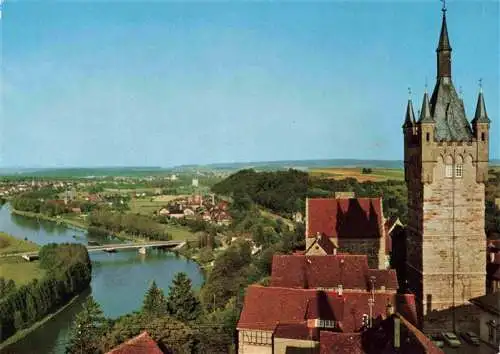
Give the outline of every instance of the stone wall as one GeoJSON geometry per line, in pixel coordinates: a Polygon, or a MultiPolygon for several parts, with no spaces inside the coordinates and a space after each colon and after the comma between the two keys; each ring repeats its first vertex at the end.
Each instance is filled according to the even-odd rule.
{"type": "Polygon", "coordinates": [[[476,143],[448,143],[444,144],[432,142],[427,146],[408,149],[406,153],[409,162],[405,164],[408,190],[409,220],[407,228],[407,274],[409,285],[416,297],[420,320],[429,318],[431,311],[443,310],[466,303],[469,298],[485,295],[486,290],[486,259],[484,223],[484,214],[485,190],[482,176],[485,166],[478,164],[476,143]],[[455,177],[455,167],[458,163],[463,166],[463,177],[455,177]],[[453,165],[453,178],[446,177],[446,165],[453,165]]]}

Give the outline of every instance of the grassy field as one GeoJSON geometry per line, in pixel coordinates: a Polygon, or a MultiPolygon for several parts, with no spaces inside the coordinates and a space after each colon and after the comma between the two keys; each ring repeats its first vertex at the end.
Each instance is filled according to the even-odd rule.
{"type": "Polygon", "coordinates": [[[313,169],[309,172],[311,176],[318,177],[337,179],[354,178],[360,182],[369,181],[377,182],[375,181],[382,181],[391,179],[394,180],[403,180],[404,176],[404,170],[400,169],[393,169],[373,168],[372,173],[368,174],[362,174],[362,168],[321,168],[317,169],[313,169]]]}
{"type": "Polygon", "coordinates": [[[183,195],[163,195],[159,196],[150,198],[138,199],[132,199],[129,204],[131,209],[130,212],[134,213],[138,213],[144,215],[153,215],[153,211],[157,211],[168,204],[172,200],[184,197],[183,195]]]}
{"type": "Polygon", "coordinates": [[[28,283],[32,280],[36,278],[41,279],[45,275],[45,271],[39,267],[39,262],[37,261],[28,262],[23,259],[19,257],[8,257],[0,259],[0,277],[7,279],[13,279],[17,287],[28,283]]]}
{"type": "Polygon", "coordinates": [[[184,241],[185,240],[187,241],[196,240],[196,238],[194,234],[186,228],[179,226],[165,225],[165,229],[168,233],[172,235],[172,240],[180,240],[184,241]]]}
{"type": "Polygon", "coordinates": [[[157,211],[166,205],[167,201],[154,201],[156,200],[151,201],[151,198],[146,198],[144,199],[134,199],[129,202],[130,212],[135,214],[138,213],[142,215],[147,215],[151,216],[156,211],[157,211]]]}
{"type": "Polygon", "coordinates": [[[40,247],[32,242],[18,239],[4,233],[0,233],[0,255],[4,254],[17,253],[21,253],[26,252],[35,251],[40,247]]]}

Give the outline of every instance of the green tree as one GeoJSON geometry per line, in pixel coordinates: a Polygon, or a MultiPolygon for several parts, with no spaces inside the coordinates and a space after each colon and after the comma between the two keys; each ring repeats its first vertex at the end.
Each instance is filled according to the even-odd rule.
{"type": "Polygon", "coordinates": [[[167,301],[164,294],[162,289],[158,288],[158,287],[155,281],[153,281],[144,298],[142,311],[145,313],[151,314],[159,316],[167,314],[167,301]]]}
{"type": "Polygon", "coordinates": [[[83,306],[83,310],[79,313],[77,315],[72,328],[70,336],[70,341],[69,345],[66,349],[66,353],[71,354],[78,354],[83,353],[87,354],[99,352],[99,341],[106,329],[106,320],[98,303],[90,296],[83,306]]]}
{"type": "Polygon", "coordinates": [[[199,315],[201,311],[201,305],[194,293],[192,289],[192,283],[185,273],[181,272],[175,275],[173,283],[170,287],[170,291],[167,300],[167,307],[170,314],[177,319],[185,322],[195,320],[199,315]]]}

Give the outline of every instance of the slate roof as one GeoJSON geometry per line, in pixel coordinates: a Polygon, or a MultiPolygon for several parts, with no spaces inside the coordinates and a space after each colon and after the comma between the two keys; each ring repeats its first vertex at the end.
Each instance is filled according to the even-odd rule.
{"type": "MultiPolygon", "coordinates": [[[[362,316],[369,313],[369,299],[372,295],[367,291],[351,292],[345,292],[341,295],[332,291],[321,291],[305,289],[293,289],[277,287],[267,287],[252,285],[247,288],[243,307],[237,327],[239,329],[252,329],[273,331],[279,323],[300,324],[309,319],[321,319],[337,321],[340,331],[347,333],[354,332],[362,328],[362,316]]],[[[384,316],[388,302],[395,305],[396,310],[403,314],[409,321],[416,322],[416,316],[414,295],[401,295],[382,292],[374,293],[375,301],[373,308],[374,317],[384,316]]]]}
{"type": "Polygon", "coordinates": [[[414,125],[415,121],[415,116],[411,99],[409,99],[407,105],[404,124],[403,123],[403,128],[410,127],[411,127],[414,125]]]}
{"type": "Polygon", "coordinates": [[[488,117],[485,106],[484,97],[482,92],[480,92],[478,96],[478,99],[476,107],[475,116],[473,120],[472,119],[472,123],[490,123],[490,119],[488,117]]]}
{"type": "Polygon", "coordinates": [[[434,89],[430,102],[432,116],[435,122],[435,130],[434,134],[437,141],[470,141],[472,138],[472,131],[466,116],[463,101],[459,98],[454,86],[450,78],[439,78],[434,89]]]}
{"type": "Polygon", "coordinates": [[[164,353],[159,347],[156,342],[152,339],[146,331],[144,332],[120,345],[108,352],[107,354],[162,354],[164,353]]]}
{"type": "Polygon", "coordinates": [[[448,34],[445,11],[443,11],[442,26],[437,51],[438,66],[437,81],[430,100],[430,116],[420,121],[423,122],[435,122],[434,135],[436,141],[471,141],[473,136],[471,127],[467,119],[462,99],[459,98],[451,79],[451,48],[448,34]]]}
{"type": "Polygon", "coordinates": [[[271,286],[293,288],[336,288],[341,284],[343,289],[362,290],[366,291],[370,288],[369,281],[369,276],[376,276],[375,288],[380,289],[382,285],[387,290],[397,290],[398,286],[397,277],[394,270],[383,270],[369,269],[367,255],[355,255],[343,254],[319,256],[296,255],[273,255],[271,278],[271,286]]]}
{"type": "Polygon", "coordinates": [[[328,237],[349,238],[378,238],[382,236],[383,228],[383,219],[382,202],[381,198],[349,198],[345,199],[323,198],[312,198],[307,200],[307,224],[306,237],[315,237],[319,233],[328,237]]]}

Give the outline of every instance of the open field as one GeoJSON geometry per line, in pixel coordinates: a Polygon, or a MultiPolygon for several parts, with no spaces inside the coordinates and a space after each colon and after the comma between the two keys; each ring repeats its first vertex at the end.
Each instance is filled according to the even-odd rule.
{"type": "Polygon", "coordinates": [[[172,240],[183,240],[188,241],[197,240],[196,236],[190,231],[186,228],[181,226],[165,225],[165,230],[172,236],[172,240]]]}
{"type": "Polygon", "coordinates": [[[404,176],[404,170],[400,169],[376,168],[372,168],[372,173],[368,174],[362,174],[362,168],[338,168],[334,167],[332,168],[326,168],[310,169],[310,176],[336,179],[355,178],[360,182],[369,181],[378,182],[376,181],[395,180],[403,180],[404,176]]]}
{"type": "Polygon", "coordinates": [[[9,257],[0,259],[0,277],[7,279],[5,280],[11,279],[14,281],[17,287],[28,283],[35,278],[40,279],[45,275],[45,271],[39,267],[39,262],[37,261],[28,262],[20,257],[9,257]]]}
{"type": "Polygon", "coordinates": [[[148,188],[140,187],[138,188],[104,188],[104,192],[105,194],[110,193],[119,193],[123,194],[138,193],[154,193],[160,188],[156,188],[150,187],[148,188]]]}
{"type": "Polygon", "coordinates": [[[131,209],[130,211],[133,213],[138,213],[144,215],[153,215],[153,211],[157,211],[163,207],[169,202],[175,199],[185,197],[185,195],[163,195],[155,197],[147,197],[143,199],[132,199],[129,204],[131,209]]]}
{"type": "Polygon", "coordinates": [[[40,247],[32,242],[28,241],[20,240],[9,235],[4,233],[0,233],[0,255],[4,254],[17,253],[22,253],[26,252],[35,251],[40,247]]]}
{"type": "Polygon", "coordinates": [[[142,215],[147,215],[152,216],[154,211],[157,211],[167,204],[165,201],[154,201],[156,200],[151,201],[151,198],[147,198],[143,199],[132,199],[129,203],[130,208],[130,212],[135,214],[138,213],[142,215]]]}

